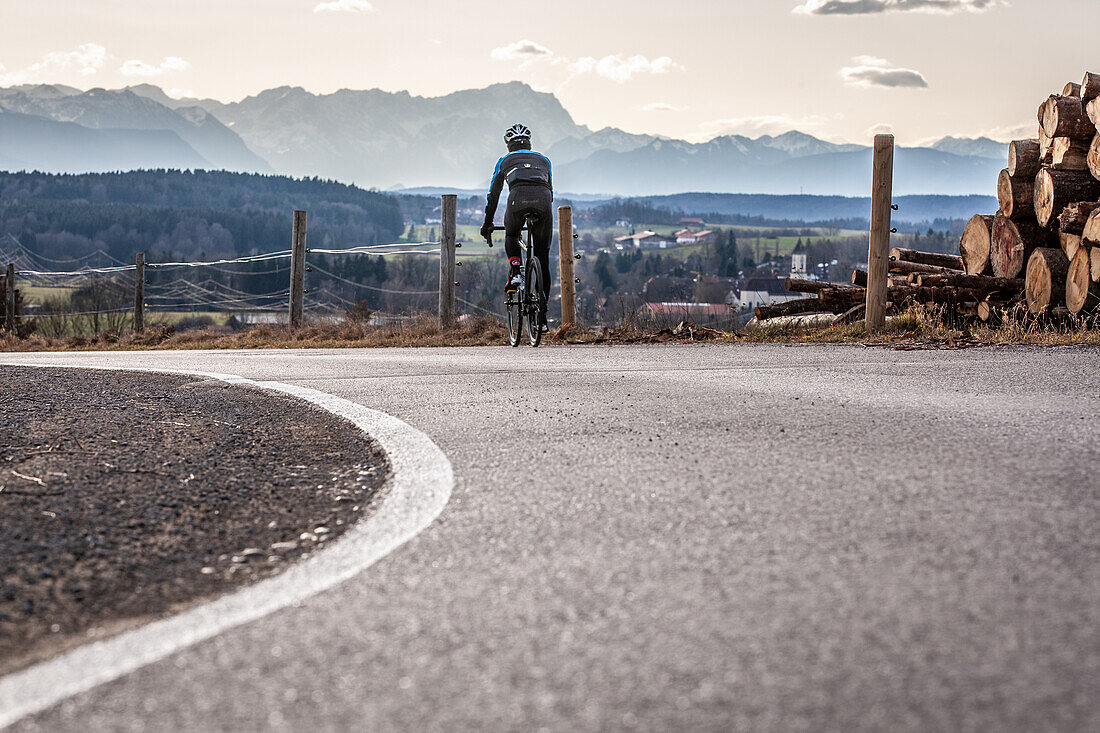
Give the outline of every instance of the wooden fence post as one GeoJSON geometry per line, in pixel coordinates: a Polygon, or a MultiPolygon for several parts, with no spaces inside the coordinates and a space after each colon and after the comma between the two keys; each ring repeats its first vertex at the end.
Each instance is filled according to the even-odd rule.
{"type": "Polygon", "coordinates": [[[875,135],[873,165],[873,177],[868,262],[865,324],[868,333],[875,333],[884,328],[888,291],[888,261],[890,245],[892,201],[892,184],[894,141],[893,134],[875,135]]]}
{"type": "Polygon", "coordinates": [[[302,324],[303,310],[305,259],[306,251],[307,211],[295,210],[293,217],[293,237],[291,263],[290,297],[289,308],[289,325],[291,329],[299,328],[302,324]]]}
{"type": "Polygon", "coordinates": [[[441,329],[447,329],[455,325],[455,289],[457,218],[457,194],[442,195],[441,208],[441,229],[439,283],[439,319],[441,329]]]}
{"type": "Polygon", "coordinates": [[[576,296],[574,266],[574,240],[572,206],[560,206],[558,210],[559,226],[559,265],[561,304],[561,322],[563,327],[572,324],[576,324],[576,296]]]}
{"type": "Polygon", "coordinates": [[[138,252],[135,257],[135,278],[134,301],[133,329],[135,333],[139,333],[143,331],[144,327],[144,298],[145,270],[145,252],[138,252]]]}
{"type": "Polygon", "coordinates": [[[17,296],[15,286],[15,268],[14,263],[9,263],[7,266],[5,279],[6,283],[6,327],[11,333],[15,333],[16,327],[16,318],[17,296]]]}

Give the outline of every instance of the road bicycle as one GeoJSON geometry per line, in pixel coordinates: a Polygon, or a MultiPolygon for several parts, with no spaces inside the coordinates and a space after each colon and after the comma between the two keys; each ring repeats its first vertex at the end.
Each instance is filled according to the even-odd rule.
{"type": "MultiPolygon", "coordinates": [[[[528,341],[532,347],[539,347],[542,335],[541,325],[545,320],[547,305],[541,281],[542,273],[540,261],[534,253],[534,248],[532,229],[537,220],[536,214],[528,214],[521,232],[525,232],[525,261],[520,270],[521,282],[515,293],[505,293],[505,304],[509,342],[512,347],[519,346],[523,330],[525,325],[528,341]]],[[[504,231],[505,227],[494,227],[492,231],[504,231]]],[[[491,237],[487,243],[492,247],[491,237]]]]}

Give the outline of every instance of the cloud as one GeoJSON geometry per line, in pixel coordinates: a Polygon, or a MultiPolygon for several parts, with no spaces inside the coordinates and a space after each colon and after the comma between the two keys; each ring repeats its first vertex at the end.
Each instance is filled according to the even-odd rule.
{"type": "Polygon", "coordinates": [[[187,61],[179,57],[165,57],[159,65],[154,66],[139,60],[129,60],[123,63],[119,70],[124,76],[131,77],[135,76],[146,77],[157,76],[169,72],[186,70],[191,66],[187,61]]]}
{"type": "Polygon", "coordinates": [[[920,72],[909,69],[892,67],[887,60],[868,56],[853,57],[854,66],[842,68],[840,73],[846,84],[850,86],[869,88],[874,87],[901,88],[928,88],[928,83],[920,72]]]}
{"type": "Polygon", "coordinates": [[[610,55],[599,58],[589,56],[575,59],[555,54],[552,50],[541,44],[528,40],[521,40],[505,46],[494,49],[489,53],[492,59],[500,61],[521,61],[521,68],[526,68],[533,63],[541,61],[555,66],[567,68],[571,75],[565,83],[577,76],[592,73],[619,83],[624,83],[641,74],[662,74],[684,68],[666,56],[651,59],[640,54],[630,55],[610,55]]]}
{"type": "Polygon", "coordinates": [[[997,6],[1007,4],[1002,0],[807,0],[802,4],[794,8],[793,13],[812,15],[855,15],[878,14],[890,12],[918,12],[950,15],[962,12],[981,13],[997,6]]]}
{"type": "Polygon", "coordinates": [[[829,122],[829,118],[819,115],[794,116],[788,115],[761,115],[713,120],[700,125],[701,134],[698,139],[706,140],[725,135],[743,135],[749,137],[758,137],[762,135],[774,135],[796,130],[809,132],[820,128],[829,122]]]}
{"type": "Polygon", "coordinates": [[[59,74],[72,71],[81,76],[94,75],[104,65],[107,55],[106,48],[98,44],[88,43],[78,46],[75,51],[46,53],[38,62],[26,68],[0,74],[0,84],[5,85],[33,82],[54,82],[59,74]]]}
{"type": "Polygon", "coordinates": [[[494,49],[489,53],[492,59],[501,61],[514,60],[528,61],[539,58],[548,57],[553,57],[553,52],[545,46],[529,40],[520,40],[508,45],[494,49]]]}
{"type": "Polygon", "coordinates": [[[642,111],[649,112],[676,112],[685,110],[687,107],[673,105],[668,103],[660,102],[653,102],[642,107],[642,111]]]}
{"type": "Polygon", "coordinates": [[[320,3],[314,7],[313,13],[332,12],[370,13],[374,11],[372,4],[367,0],[330,0],[320,3]]]}
{"type": "Polygon", "coordinates": [[[619,83],[624,83],[631,80],[635,76],[641,74],[664,74],[674,70],[682,70],[682,67],[677,64],[668,56],[659,57],[651,60],[641,55],[626,56],[616,55],[603,57],[594,63],[595,74],[619,83]]]}

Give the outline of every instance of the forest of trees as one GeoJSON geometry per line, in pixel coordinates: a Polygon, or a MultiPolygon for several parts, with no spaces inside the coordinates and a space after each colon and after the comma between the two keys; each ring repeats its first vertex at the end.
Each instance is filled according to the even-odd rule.
{"type": "Polygon", "coordinates": [[[403,216],[395,198],[332,181],[222,172],[157,170],[120,173],[61,175],[38,173],[0,173],[0,236],[12,235],[30,251],[52,259],[77,258],[101,249],[116,259],[132,263],[136,251],[147,251],[151,261],[166,256],[191,259],[222,257],[288,248],[293,208],[309,210],[310,246],[338,247],[395,240],[403,234],[403,216]]]}

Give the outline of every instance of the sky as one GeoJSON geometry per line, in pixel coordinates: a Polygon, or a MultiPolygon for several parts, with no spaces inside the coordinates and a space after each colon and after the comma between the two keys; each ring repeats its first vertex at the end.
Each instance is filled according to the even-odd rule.
{"type": "Polygon", "coordinates": [[[301,86],[314,93],[373,88],[431,96],[515,80],[555,93],[577,122],[598,129],[606,126],[699,141],[721,134],[771,135],[795,128],[828,140],[867,143],[876,132],[891,131],[902,145],[926,142],[948,135],[1005,139],[1035,136],[1035,110],[1045,97],[1089,70],[1100,72],[1100,55],[1073,39],[1072,29],[1100,26],[1100,0],[557,0],[553,2],[502,2],[491,0],[0,0],[0,86],[37,82],[64,83],[84,89],[152,82],[175,96],[199,96],[231,101],[277,86],[301,86]]]}

